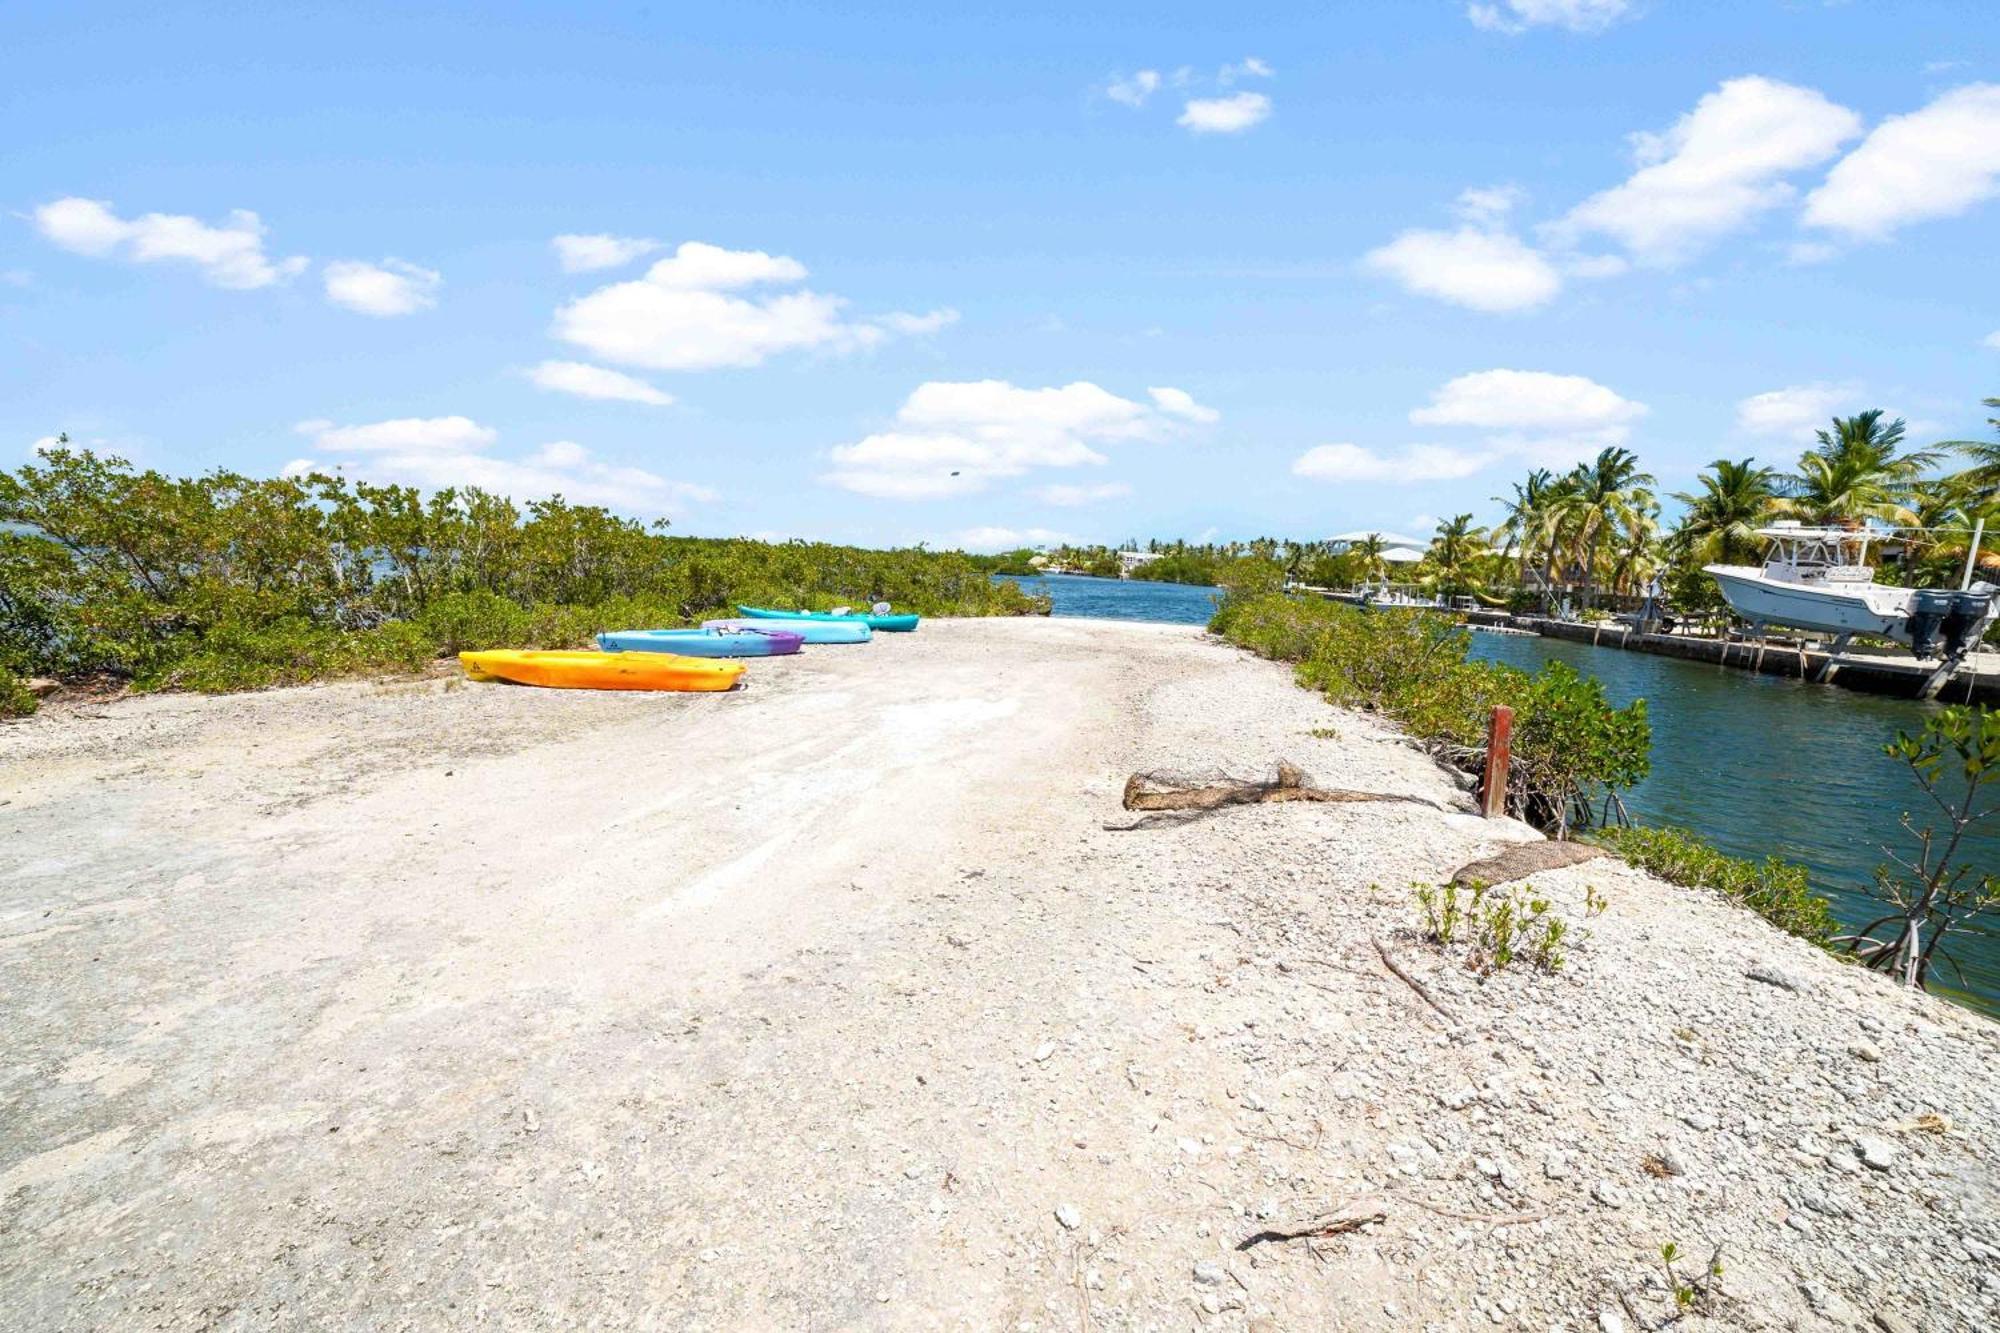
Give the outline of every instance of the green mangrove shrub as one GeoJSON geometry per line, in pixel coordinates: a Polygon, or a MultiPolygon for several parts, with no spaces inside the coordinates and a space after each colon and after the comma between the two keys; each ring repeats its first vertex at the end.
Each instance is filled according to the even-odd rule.
{"type": "MultiPolygon", "coordinates": [[[[579,647],[602,629],[682,623],[727,612],[738,602],[821,609],[886,601],[928,615],[1024,614],[1047,608],[962,553],[677,537],[606,510],[553,498],[524,505],[471,487],[429,493],[335,477],[256,478],[226,471],[176,478],[63,443],[14,471],[0,471],[0,668],[13,676],[114,676],[141,688],[238,689],[372,670],[404,670],[465,647],[579,647]]],[[[0,690],[0,706],[20,712],[19,689],[0,690]]]]}
{"type": "Polygon", "coordinates": [[[1730,857],[1689,831],[1673,828],[1629,827],[1605,829],[1595,838],[1631,865],[1676,884],[1714,890],[1759,914],[1781,929],[1822,946],[1832,938],[1836,924],[1828,899],[1812,891],[1806,870],[1772,856],[1760,862],[1730,857]]]}
{"type": "Polygon", "coordinates": [[[1559,971],[1566,961],[1568,942],[1573,938],[1570,923],[1554,911],[1549,900],[1535,895],[1532,885],[1525,885],[1519,893],[1493,889],[1481,882],[1462,884],[1454,881],[1438,886],[1421,883],[1412,884],[1424,938],[1448,952],[1463,944],[1465,967],[1486,976],[1520,961],[1548,974],[1559,971]]]}

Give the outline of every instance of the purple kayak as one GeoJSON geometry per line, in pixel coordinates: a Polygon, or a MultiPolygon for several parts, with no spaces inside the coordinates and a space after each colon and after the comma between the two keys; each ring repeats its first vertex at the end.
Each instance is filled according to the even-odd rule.
{"type": "Polygon", "coordinates": [[[782,628],[765,629],[705,627],[700,629],[649,630],[608,632],[596,636],[600,649],[607,652],[631,651],[664,653],[698,657],[745,657],[796,654],[806,637],[782,628]]]}

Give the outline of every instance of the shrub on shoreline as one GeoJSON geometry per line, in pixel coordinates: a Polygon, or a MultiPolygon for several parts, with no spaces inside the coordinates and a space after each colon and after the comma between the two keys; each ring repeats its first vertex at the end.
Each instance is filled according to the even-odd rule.
{"type": "Polygon", "coordinates": [[[0,714],[29,711],[10,676],[114,677],[139,688],[226,691],[378,670],[408,670],[467,647],[583,647],[598,630],[688,623],[747,603],[823,609],[884,601],[925,615],[1023,615],[1047,609],[1013,583],[994,579],[964,553],[675,537],[599,508],[552,499],[525,505],[471,488],[434,493],[322,475],[264,480],[222,471],[190,479],[136,471],[123,460],[58,446],[14,472],[0,471],[0,714]]]}
{"type": "Polygon", "coordinates": [[[1749,908],[1782,930],[1825,948],[1838,928],[1827,899],[1811,890],[1806,869],[1771,856],[1760,863],[1725,855],[1691,832],[1673,828],[1630,827],[1604,830],[1596,839],[1632,866],[1679,885],[1712,889],[1749,908]]]}
{"type": "Polygon", "coordinates": [[[1468,661],[1470,634],[1457,619],[1442,614],[1360,610],[1329,601],[1303,600],[1270,593],[1226,599],[1209,625],[1212,632],[1265,657],[1294,663],[1297,681],[1338,705],[1380,710],[1446,760],[1471,769],[1483,755],[1487,722],[1493,705],[1506,704],[1516,711],[1511,796],[1515,813],[1560,837],[1623,813],[1617,794],[1644,779],[1649,767],[1650,733],[1643,699],[1623,709],[1611,707],[1598,682],[1556,662],[1533,674],[1499,664],[1468,661]]]}

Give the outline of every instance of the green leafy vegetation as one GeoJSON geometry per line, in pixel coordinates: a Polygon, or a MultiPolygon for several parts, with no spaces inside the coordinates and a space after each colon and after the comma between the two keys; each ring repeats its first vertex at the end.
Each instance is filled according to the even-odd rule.
{"type": "Polygon", "coordinates": [[[1335,704],[1382,711],[1447,761],[1475,770],[1483,759],[1487,723],[1494,705],[1506,704],[1515,711],[1510,793],[1514,812],[1561,837],[1575,829],[1624,818],[1619,793],[1643,780],[1649,768],[1650,731],[1643,699],[1621,709],[1610,705],[1599,682],[1555,661],[1533,675],[1505,665],[1468,661],[1469,634],[1457,620],[1447,615],[1390,610],[1364,611],[1337,603],[1265,593],[1225,598],[1210,630],[1269,659],[1293,662],[1299,684],[1319,691],[1335,704]]]}
{"type": "Polygon", "coordinates": [[[1486,976],[1522,960],[1542,972],[1558,972],[1566,961],[1568,942],[1573,938],[1569,921],[1554,912],[1548,899],[1535,896],[1531,884],[1517,892],[1493,889],[1480,881],[1462,885],[1455,881],[1438,886],[1420,883],[1412,885],[1425,938],[1448,952],[1464,943],[1466,968],[1486,976]]]}
{"type": "Polygon", "coordinates": [[[1836,925],[1828,900],[1812,890],[1805,869],[1773,857],[1757,862],[1727,856],[1691,832],[1680,829],[1635,827],[1604,830],[1596,839],[1633,866],[1676,884],[1714,890],[1759,914],[1779,928],[1821,946],[1831,941],[1836,925]]]}
{"type": "Polygon", "coordinates": [[[0,472],[0,711],[26,711],[17,676],[114,677],[141,689],[231,690],[370,671],[414,669],[443,654],[488,647],[576,647],[600,630],[682,624],[730,612],[737,602],[817,609],[882,602],[927,615],[1024,614],[1047,608],[962,554],[674,537],[603,509],[550,499],[518,507],[506,498],[467,487],[433,493],[322,476],[262,480],[224,471],[180,479],[60,445],[16,472],[0,472]]]}
{"type": "Polygon", "coordinates": [[[1901,822],[1918,846],[1913,858],[1883,848],[1891,863],[1877,869],[1872,893],[1892,910],[1842,941],[1864,964],[1894,973],[1908,986],[1925,987],[1938,960],[1955,963],[1943,946],[1947,936],[2000,905],[2000,873],[1962,861],[1959,849],[1968,830],[2000,814],[2000,711],[1962,707],[1941,709],[1917,733],[1904,733],[1885,747],[1886,756],[1906,764],[1942,821],[1918,829],[1907,812],[1901,822]]]}

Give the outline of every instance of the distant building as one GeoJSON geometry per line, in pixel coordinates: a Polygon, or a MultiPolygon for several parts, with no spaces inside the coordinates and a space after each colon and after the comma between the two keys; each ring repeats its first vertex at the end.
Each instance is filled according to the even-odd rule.
{"type": "Polygon", "coordinates": [[[1122,550],[1117,553],[1121,568],[1121,577],[1127,577],[1137,568],[1160,558],[1158,553],[1122,550]]]}

